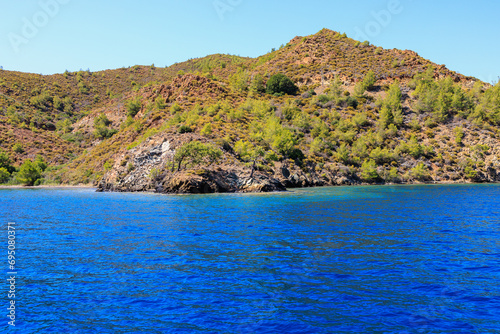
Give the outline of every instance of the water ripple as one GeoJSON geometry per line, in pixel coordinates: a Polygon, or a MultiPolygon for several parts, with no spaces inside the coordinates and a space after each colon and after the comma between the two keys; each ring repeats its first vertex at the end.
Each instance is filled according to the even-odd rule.
{"type": "Polygon", "coordinates": [[[103,194],[84,189],[20,190],[0,190],[1,221],[15,221],[18,228],[19,262],[18,300],[20,305],[17,329],[27,333],[429,333],[500,333],[500,216],[500,185],[451,185],[444,186],[344,187],[300,190],[276,194],[185,196],[166,196],[147,194],[103,194]]]}

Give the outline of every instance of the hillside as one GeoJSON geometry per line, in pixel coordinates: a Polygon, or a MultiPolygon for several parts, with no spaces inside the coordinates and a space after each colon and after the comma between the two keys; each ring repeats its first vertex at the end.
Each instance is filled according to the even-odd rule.
{"type": "Polygon", "coordinates": [[[27,159],[34,160],[39,154],[48,164],[48,168],[39,168],[38,183],[93,184],[103,190],[179,192],[273,191],[293,187],[372,183],[439,182],[495,182],[500,180],[499,151],[500,85],[492,86],[471,77],[464,76],[423,58],[413,51],[390,50],[353,40],[342,34],[325,29],[314,35],[295,38],[279,49],[257,58],[216,55],[191,60],[164,68],[141,66],[98,72],[83,71],[46,76],[0,70],[0,147],[11,160],[3,181],[12,184],[21,180],[19,168],[27,159]],[[289,78],[299,89],[289,94],[267,90],[278,72],[289,78]]]}

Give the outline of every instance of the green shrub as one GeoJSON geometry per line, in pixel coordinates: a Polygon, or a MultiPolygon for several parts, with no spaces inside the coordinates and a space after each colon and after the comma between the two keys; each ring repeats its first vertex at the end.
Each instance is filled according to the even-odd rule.
{"type": "Polygon", "coordinates": [[[370,90],[372,89],[376,81],[375,73],[371,70],[364,76],[363,80],[357,83],[354,88],[354,92],[353,93],[356,98],[360,98],[364,96],[365,91],[370,90]]]}
{"type": "Polygon", "coordinates": [[[60,99],[60,98],[56,96],[53,100],[53,105],[55,109],[62,111],[64,110],[64,101],[60,99]]]}
{"type": "Polygon", "coordinates": [[[342,144],[336,151],[335,158],[336,156],[337,161],[341,162],[345,164],[349,162],[349,150],[346,145],[347,144],[342,144]]]}
{"type": "Polygon", "coordinates": [[[97,138],[102,139],[110,138],[111,137],[118,132],[116,129],[111,129],[107,127],[111,124],[111,123],[107,116],[103,114],[100,114],[99,116],[94,119],[94,134],[97,138]]]}
{"type": "Polygon", "coordinates": [[[81,82],[79,82],[77,86],[78,86],[79,92],[82,94],[87,94],[91,91],[90,90],[85,84],[82,80],[81,82]]]}
{"type": "Polygon", "coordinates": [[[61,120],[56,123],[56,127],[57,131],[63,134],[65,134],[71,132],[73,128],[72,127],[71,121],[68,119],[63,119],[65,120],[61,120]]]}
{"type": "Polygon", "coordinates": [[[402,105],[401,101],[402,99],[402,95],[398,81],[396,81],[390,85],[387,96],[382,102],[382,108],[379,115],[379,122],[382,127],[385,128],[390,124],[393,124],[397,126],[401,126],[403,122],[402,109],[402,105]]]}
{"type": "Polygon", "coordinates": [[[359,82],[354,86],[354,90],[353,93],[354,97],[359,98],[363,97],[364,93],[365,93],[366,89],[363,83],[364,82],[359,82]]]}
{"type": "Polygon", "coordinates": [[[187,143],[176,149],[176,152],[174,156],[174,161],[177,165],[178,172],[182,167],[182,163],[186,162],[185,166],[190,165],[194,166],[200,164],[204,162],[210,165],[219,160],[222,155],[222,151],[211,144],[204,144],[198,141],[192,141],[187,143]]]}
{"type": "Polygon", "coordinates": [[[462,127],[457,127],[454,129],[455,139],[456,144],[461,145],[464,136],[464,132],[462,127]]]}
{"type": "Polygon", "coordinates": [[[161,175],[161,173],[160,169],[156,168],[152,168],[148,176],[149,178],[150,179],[154,181],[159,179],[161,175]]]}
{"type": "Polygon", "coordinates": [[[352,117],[352,122],[357,128],[360,128],[369,125],[370,123],[368,120],[366,113],[362,112],[363,113],[358,113],[352,117]]]}
{"type": "Polygon", "coordinates": [[[47,110],[51,105],[53,101],[53,97],[48,94],[47,92],[44,92],[39,95],[33,97],[29,100],[31,105],[40,110],[47,110]]]}
{"type": "Polygon", "coordinates": [[[252,80],[250,86],[250,91],[256,93],[264,93],[266,90],[266,86],[265,86],[263,77],[259,74],[256,74],[252,80]]]}
{"type": "Polygon", "coordinates": [[[426,165],[423,162],[419,162],[414,168],[410,170],[409,175],[414,179],[421,181],[425,181],[429,179],[430,177],[429,171],[426,165]]]}
{"type": "Polygon", "coordinates": [[[385,181],[395,183],[397,183],[401,181],[401,179],[399,175],[398,170],[396,167],[392,167],[387,175],[386,174],[385,181]]]}
{"type": "Polygon", "coordinates": [[[105,114],[101,114],[95,118],[94,121],[94,125],[96,126],[98,125],[107,126],[111,124],[111,122],[107,117],[105,114]]]}
{"type": "Polygon", "coordinates": [[[272,76],[270,78],[267,82],[267,86],[266,90],[267,94],[282,95],[288,94],[289,95],[294,95],[298,93],[298,88],[288,77],[283,74],[279,73],[272,76]]]}
{"type": "Polygon", "coordinates": [[[251,143],[246,141],[240,140],[239,141],[235,143],[234,150],[239,156],[243,161],[254,161],[258,159],[259,158],[264,156],[266,152],[260,147],[259,146],[255,146],[251,143]]]}
{"type": "Polygon", "coordinates": [[[466,166],[464,170],[465,175],[467,178],[472,180],[476,178],[477,174],[477,172],[473,167],[469,166],[466,166]]]}
{"type": "Polygon", "coordinates": [[[40,173],[44,173],[48,166],[41,155],[37,155],[34,161],[35,166],[40,170],[40,173]]]}
{"type": "Polygon", "coordinates": [[[204,136],[208,136],[212,134],[212,127],[211,123],[207,123],[202,129],[200,132],[200,134],[204,136]]]}
{"type": "Polygon", "coordinates": [[[182,111],[182,107],[176,102],[173,104],[172,105],[170,109],[170,111],[172,114],[176,114],[181,111],[182,111]]]}
{"type": "Polygon", "coordinates": [[[412,136],[408,144],[408,153],[416,159],[423,155],[424,151],[424,149],[420,143],[417,140],[415,136],[412,136]]]}
{"type": "Polygon", "coordinates": [[[20,167],[19,171],[16,175],[16,177],[17,181],[24,185],[29,186],[33,186],[37,180],[41,178],[41,170],[37,165],[37,164],[32,162],[32,161],[28,159],[24,161],[24,162],[20,167]]]}
{"type": "Polygon", "coordinates": [[[11,161],[9,155],[3,151],[1,149],[0,152],[0,168],[4,168],[5,169],[10,173],[11,173],[14,171],[14,167],[11,165],[11,161]]]}
{"type": "Polygon", "coordinates": [[[376,78],[374,73],[371,69],[365,76],[363,80],[363,86],[364,86],[366,90],[370,91],[374,86],[374,85],[376,82],[376,78]]]}
{"type": "Polygon", "coordinates": [[[0,167],[0,184],[6,183],[10,178],[10,174],[6,167],[0,167]]]}
{"type": "Polygon", "coordinates": [[[133,117],[140,111],[142,106],[142,103],[139,98],[134,100],[128,101],[126,105],[127,111],[127,115],[133,117]]]}
{"type": "Polygon", "coordinates": [[[369,156],[373,160],[378,164],[382,164],[391,162],[394,158],[390,151],[386,148],[383,149],[379,147],[378,147],[371,151],[371,152],[369,156]]]}
{"type": "Polygon", "coordinates": [[[186,133],[190,133],[193,132],[192,128],[187,125],[181,125],[178,129],[178,133],[182,134],[186,133]]]}
{"type": "Polygon", "coordinates": [[[320,95],[316,97],[316,101],[322,104],[324,104],[330,101],[330,98],[326,95],[320,95]]]}
{"type": "Polygon", "coordinates": [[[155,102],[157,109],[162,110],[166,108],[166,106],[165,99],[159,96],[159,97],[156,98],[155,102]]]}
{"type": "Polygon", "coordinates": [[[263,132],[264,140],[275,150],[282,155],[288,157],[293,153],[295,144],[297,143],[297,139],[294,135],[290,130],[285,128],[280,124],[280,120],[275,117],[270,117],[266,123],[263,132]]]}
{"type": "Polygon", "coordinates": [[[370,159],[371,160],[365,160],[362,165],[360,175],[362,180],[369,182],[371,182],[375,181],[380,178],[380,177],[377,171],[377,165],[375,161],[370,159]]]}
{"type": "Polygon", "coordinates": [[[113,161],[106,161],[103,166],[105,171],[109,171],[113,166],[113,161]]]}
{"type": "Polygon", "coordinates": [[[231,76],[229,79],[230,84],[232,89],[236,91],[247,91],[249,86],[248,82],[249,80],[249,75],[247,71],[240,69],[239,68],[238,72],[231,76]]]}
{"type": "Polygon", "coordinates": [[[300,108],[299,108],[295,105],[289,101],[288,100],[286,104],[283,108],[282,106],[281,112],[283,116],[286,120],[290,121],[295,118],[296,115],[301,112],[300,108]]]}
{"type": "Polygon", "coordinates": [[[12,147],[13,151],[16,153],[22,154],[25,151],[22,145],[23,144],[17,143],[15,143],[12,147]]]}

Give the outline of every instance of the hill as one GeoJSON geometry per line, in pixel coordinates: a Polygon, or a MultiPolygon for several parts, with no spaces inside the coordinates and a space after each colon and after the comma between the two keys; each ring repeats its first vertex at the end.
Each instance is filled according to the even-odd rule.
{"type": "Polygon", "coordinates": [[[22,162],[40,155],[50,167],[39,171],[39,183],[96,184],[103,190],[181,192],[271,191],[294,187],[346,184],[416,182],[495,182],[500,180],[499,151],[500,85],[491,86],[471,77],[467,77],[424,59],[412,51],[390,50],[353,40],[342,34],[324,29],[315,35],[295,38],[280,48],[258,58],[246,58],[219,54],[191,60],[164,68],[141,66],[98,72],[84,71],[47,76],[5,71],[0,72],[0,146],[10,159],[12,167],[3,181],[16,183],[22,162]],[[297,90],[285,95],[279,91],[288,77],[297,90]]]}

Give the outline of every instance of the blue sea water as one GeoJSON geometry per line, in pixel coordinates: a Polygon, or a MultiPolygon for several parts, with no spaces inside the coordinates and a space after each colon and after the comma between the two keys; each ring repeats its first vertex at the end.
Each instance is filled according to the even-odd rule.
{"type": "MultiPolygon", "coordinates": [[[[3,232],[0,241],[1,274],[7,279],[7,222],[16,222],[16,332],[23,333],[500,333],[500,185],[440,185],[436,186],[387,186],[304,189],[284,193],[183,196],[143,194],[97,193],[90,189],[0,189],[0,220],[3,232]]],[[[8,284],[3,280],[0,302],[0,330],[15,331],[8,323],[8,284]]]]}

